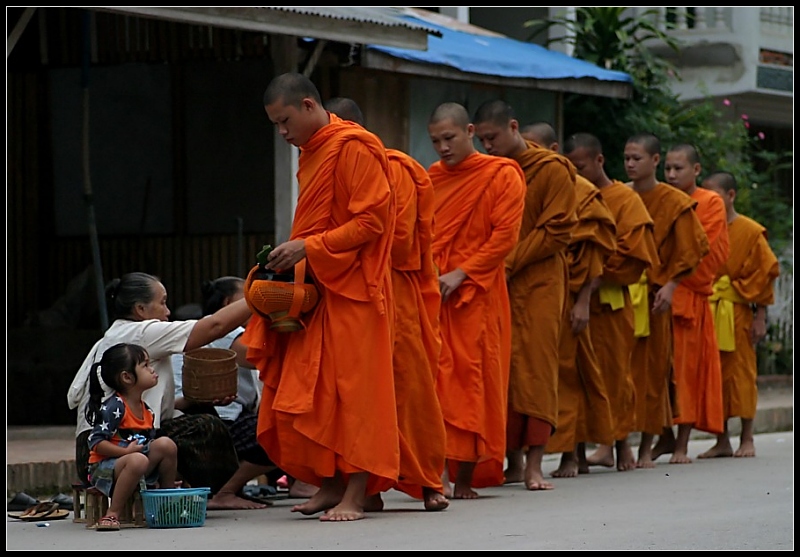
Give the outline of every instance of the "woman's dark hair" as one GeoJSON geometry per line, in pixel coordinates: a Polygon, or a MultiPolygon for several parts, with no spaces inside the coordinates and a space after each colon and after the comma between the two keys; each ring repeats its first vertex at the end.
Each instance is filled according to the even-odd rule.
{"type": "Polygon", "coordinates": [[[134,376],[134,383],[138,380],[135,371],[136,366],[147,360],[148,354],[145,348],[137,344],[119,343],[104,351],[101,360],[92,364],[89,374],[89,390],[90,396],[85,412],[86,418],[89,424],[94,425],[99,413],[105,394],[98,375],[98,370],[104,383],[114,392],[126,393],[120,376],[124,371],[128,371],[134,376]]]}
{"type": "Polygon", "coordinates": [[[123,275],[109,282],[106,287],[105,292],[111,320],[130,317],[136,304],[141,303],[147,304],[153,300],[155,293],[154,284],[160,281],[156,276],[141,272],[134,272],[123,275]]]}
{"type": "Polygon", "coordinates": [[[234,276],[225,276],[212,280],[204,281],[201,287],[203,299],[202,310],[203,316],[211,315],[222,308],[226,299],[243,290],[244,279],[234,276]]]}

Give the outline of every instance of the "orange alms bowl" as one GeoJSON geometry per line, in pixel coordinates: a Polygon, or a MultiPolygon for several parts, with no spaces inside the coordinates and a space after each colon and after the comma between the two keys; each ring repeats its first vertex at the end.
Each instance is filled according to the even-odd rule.
{"type": "Polygon", "coordinates": [[[257,277],[258,272],[264,270],[258,264],[251,269],[245,283],[244,290],[245,298],[252,311],[273,321],[269,328],[281,332],[291,332],[303,329],[304,325],[300,317],[315,307],[319,299],[319,294],[315,286],[304,282],[305,274],[306,258],[295,264],[294,273],[294,282],[289,282],[278,280],[261,279],[257,277]]]}

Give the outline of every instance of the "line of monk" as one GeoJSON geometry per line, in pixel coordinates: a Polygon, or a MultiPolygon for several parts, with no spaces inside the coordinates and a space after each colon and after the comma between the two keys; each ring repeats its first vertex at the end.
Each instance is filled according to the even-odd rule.
{"type": "Polygon", "coordinates": [[[671,463],[691,462],[686,450],[692,427],[718,435],[717,444],[701,456],[755,456],[751,427],[756,401],[754,343],[764,337],[766,306],[773,302],[772,284],[779,271],[762,227],[734,212],[735,182],[727,173],[714,174],[698,189],[699,154],[692,145],[678,145],[667,152],[664,183],[655,178],[661,155],[660,141],[650,133],[629,137],[623,151],[629,184],[607,177],[600,142],[587,132],[569,137],[561,154],[553,126],[539,122],[524,137],[511,106],[498,99],[481,104],[471,119],[464,105],[447,101],[434,109],[427,125],[438,160],[427,169],[403,152],[388,148],[366,127],[361,109],[351,99],[335,98],[323,104],[317,87],[304,75],[292,72],[275,77],[264,92],[264,109],[280,136],[300,150],[297,175],[299,191],[290,239],[270,251],[267,267],[281,272],[303,261],[320,294],[318,304],[303,317],[303,329],[286,334],[269,329],[269,318],[254,314],[242,338],[263,383],[257,438],[272,459],[286,474],[320,488],[292,511],[334,522],[358,520],[385,507],[380,493],[394,488],[422,501],[425,511],[443,511],[453,499],[476,499],[480,488],[518,482],[531,491],[554,489],[541,470],[545,453],[562,453],[554,478],[573,478],[599,464],[623,471],[654,467],[657,457],[672,452],[671,463]],[[727,436],[726,419],[737,416],[743,421],[741,448],[734,454],[727,436]],[[635,431],[642,434],[637,460],[627,439],[635,431]],[[729,233],[742,236],[742,242],[729,242],[729,233]],[[598,446],[587,458],[586,444],[598,446]],[[487,153],[476,150],[476,136],[487,153]]]}

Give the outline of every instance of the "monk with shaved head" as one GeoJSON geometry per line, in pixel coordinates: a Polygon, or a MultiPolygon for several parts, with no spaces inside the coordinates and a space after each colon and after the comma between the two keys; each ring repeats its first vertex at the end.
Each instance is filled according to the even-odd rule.
{"type": "MultiPolygon", "coordinates": [[[[393,363],[400,443],[400,476],[396,489],[423,501],[426,511],[441,511],[450,505],[445,496],[442,478],[445,460],[445,426],[435,388],[441,344],[439,329],[440,296],[437,276],[432,257],[434,196],[433,187],[425,168],[409,155],[397,149],[386,149],[389,165],[389,181],[394,193],[396,220],[391,254],[392,282],[395,298],[395,321],[393,363]]],[[[325,103],[326,109],[342,118],[364,126],[365,122],[361,109],[353,99],[336,96],[325,103]]],[[[378,493],[368,501],[367,510],[383,510],[382,497],[378,493]]]]}
{"type": "Polygon", "coordinates": [[[522,138],[512,107],[502,100],[492,100],[479,106],[474,117],[475,131],[488,154],[515,161],[523,169],[526,180],[525,208],[518,243],[505,260],[512,310],[512,352],[508,418],[508,439],[506,482],[524,482],[526,489],[533,491],[553,489],[554,485],[543,477],[542,464],[545,448],[558,423],[559,342],[562,324],[566,314],[568,287],[568,248],[577,222],[575,181],[576,171],[566,158],[544,146],[522,138]]]}
{"type": "Polygon", "coordinates": [[[440,323],[442,343],[436,387],[446,427],[446,465],[444,477],[445,494],[458,499],[476,499],[478,495],[474,488],[503,485],[506,442],[506,415],[511,347],[511,315],[506,281],[505,260],[517,243],[523,214],[525,190],[524,174],[518,164],[512,160],[478,153],[473,142],[474,129],[466,109],[460,104],[449,102],[440,105],[431,113],[427,132],[440,159],[427,169],[434,187],[435,210],[434,214],[435,232],[432,248],[441,295],[440,323]]]}
{"type": "Polygon", "coordinates": [[[275,77],[262,96],[266,113],[280,137],[300,149],[297,175],[299,191],[290,239],[271,250],[267,267],[273,270],[292,270],[301,261],[320,293],[318,304],[302,317],[305,330],[288,333],[271,330],[269,318],[255,312],[242,338],[248,346],[248,358],[259,371],[264,385],[258,423],[258,439],[279,466],[293,477],[321,488],[307,501],[291,509],[309,516],[323,511],[321,520],[335,522],[363,519],[367,497],[395,486],[399,473],[399,441],[392,366],[394,311],[390,258],[395,218],[385,147],[378,137],[361,127],[324,110],[317,87],[303,74],[289,73],[275,77]]]}

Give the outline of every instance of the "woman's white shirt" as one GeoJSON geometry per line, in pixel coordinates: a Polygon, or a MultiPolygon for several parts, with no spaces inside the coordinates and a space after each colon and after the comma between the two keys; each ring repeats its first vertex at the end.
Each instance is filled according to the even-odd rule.
{"type": "MultiPolygon", "coordinates": [[[[136,321],[116,319],[102,337],[92,348],[79,369],[71,385],[67,395],[69,407],[78,410],[76,435],[91,428],[85,417],[85,409],[89,399],[89,373],[93,363],[100,361],[105,350],[119,343],[137,344],[143,346],[148,352],[152,366],[158,375],[158,385],[144,392],[143,399],[153,410],[155,414],[154,426],[159,428],[162,419],[167,420],[173,417],[175,397],[174,374],[170,355],[182,352],[197,320],[173,321],[148,320],[136,321]]],[[[106,396],[112,394],[106,391],[106,396]]]]}

